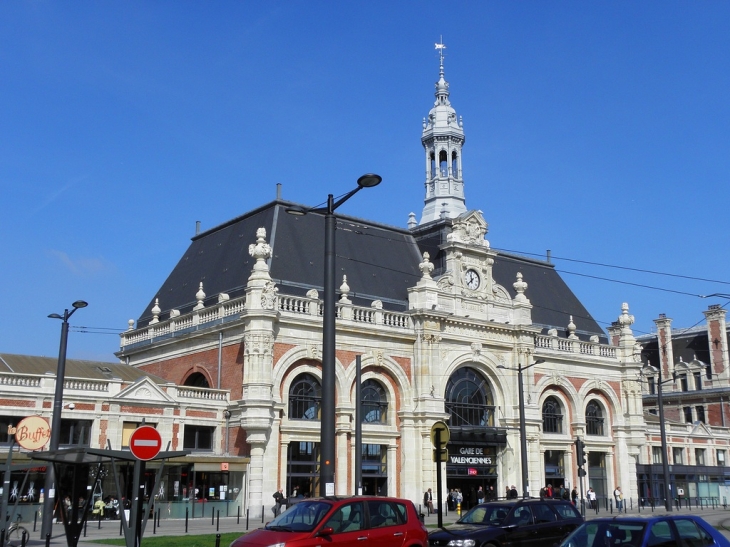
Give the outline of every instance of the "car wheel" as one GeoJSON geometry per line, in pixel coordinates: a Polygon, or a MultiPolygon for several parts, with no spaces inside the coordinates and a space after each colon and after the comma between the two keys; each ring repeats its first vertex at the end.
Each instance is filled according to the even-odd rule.
{"type": "Polygon", "coordinates": [[[487,543],[482,546],[484,547],[498,547],[495,544],[491,543],[487,543]]]}

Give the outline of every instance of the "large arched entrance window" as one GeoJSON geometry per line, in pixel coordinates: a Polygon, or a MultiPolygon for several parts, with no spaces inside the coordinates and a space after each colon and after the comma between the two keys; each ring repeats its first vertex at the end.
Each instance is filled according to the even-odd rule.
{"type": "Polygon", "coordinates": [[[589,435],[604,436],[604,419],[601,406],[595,400],[591,400],[586,407],[586,434],[589,435]]]}
{"type": "Polygon", "coordinates": [[[494,426],[494,408],[492,393],[489,385],[479,372],[469,367],[463,367],[458,370],[450,377],[446,387],[445,400],[445,410],[450,416],[448,424],[452,427],[467,426],[494,426]]]}
{"type": "Polygon", "coordinates": [[[289,419],[319,420],[321,407],[321,385],[318,379],[310,374],[306,373],[297,377],[290,387],[289,394],[289,419]]]}
{"type": "Polygon", "coordinates": [[[562,425],[563,421],[563,417],[560,405],[558,401],[555,397],[551,396],[544,401],[542,409],[543,429],[543,433],[562,433],[563,431],[562,425]]]}
{"type": "Polygon", "coordinates": [[[388,404],[387,395],[382,385],[374,379],[367,379],[362,386],[362,399],[361,403],[362,417],[362,423],[383,424],[387,424],[387,416],[388,404]]]}

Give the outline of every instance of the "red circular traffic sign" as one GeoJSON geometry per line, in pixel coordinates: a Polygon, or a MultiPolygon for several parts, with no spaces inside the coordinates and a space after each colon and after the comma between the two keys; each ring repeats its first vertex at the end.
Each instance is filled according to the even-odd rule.
{"type": "Polygon", "coordinates": [[[141,426],[134,431],[130,437],[129,443],[132,454],[137,458],[141,460],[151,460],[159,454],[162,446],[162,440],[159,432],[154,427],[148,426],[141,426]]]}

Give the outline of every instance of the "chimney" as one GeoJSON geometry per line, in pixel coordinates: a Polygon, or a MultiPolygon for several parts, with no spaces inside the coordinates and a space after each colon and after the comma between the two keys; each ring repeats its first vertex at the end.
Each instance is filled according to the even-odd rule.
{"type": "Polygon", "coordinates": [[[201,230],[201,221],[196,221],[195,235],[199,235],[201,230]]]}
{"type": "Polygon", "coordinates": [[[719,305],[710,305],[707,311],[703,312],[706,318],[707,324],[708,347],[710,356],[711,366],[712,373],[724,379],[729,377],[728,367],[730,364],[730,360],[728,356],[728,348],[726,330],[726,310],[719,305]]]}
{"type": "Polygon", "coordinates": [[[659,317],[660,318],[653,320],[657,327],[657,338],[659,357],[659,365],[661,369],[663,379],[669,378],[674,367],[673,353],[671,333],[671,327],[672,319],[667,317],[663,312],[659,317]]]}
{"type": "Polygon", "coordinates": [[[549,265],[551,262],[551,251],[549,248],[546,252],[546,261],[549,265]]]}
{"type": "Polygon", "coordinates": [[[281,183],[277,183],[276,186],[276,198],[277,200],[281,200],[282,195],[281,192],[281,187],[282,187],[281,183]]]}

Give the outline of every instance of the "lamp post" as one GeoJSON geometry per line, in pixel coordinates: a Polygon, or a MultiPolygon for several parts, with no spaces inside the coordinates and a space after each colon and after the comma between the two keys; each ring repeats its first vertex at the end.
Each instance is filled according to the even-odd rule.
{"type": "MultiPolygon", "coordinates": [[[[676,373],[672,373],[672,379],[662,380],[662,364],[656,369],[658,374],[657,389],[657,399],[660,427],[660,435],[662,459],[663,482],[665,498],[665,507],[668,512],[674,511],[670,495],[670,486],[671,486],[668,462],[668,457],[664,416],[664,410],[662,384],[676,381],[676,373]]],[[[654,369],[650,364],[647,368],[654,369]]]]}
{"type": "MultiPolygon", "coordinates": [[[[517,369],[518,375],[518,398],[519,410],[520,432],[521,458],[522,483],[523,499],[529,499],[528,476],[528,464],[527,451],[526,428],[523,380],[523,371],[546,361],[543,359],[539,359],[534,362],[523,367],[520,362],[517,369]]],[[[499,364],[497,368],[509,370],[516,370],[499,364]]]]}
{"type": "MultiPolygon", "coordinates": [[[[65,308],[63,316],[53,313],[47,317],[62,320],[59,354],[58,358],[51,426],[51,435],[49,447],[49,452],[57,451],[60,443],[61,420],[63,404],[63,395],[66,359],[68,332],[69,327],[68,320],[77,309],[88,307],[88,303],[81,300],[73,302],[71,311],[65,308]]],[[[53,465],[50,461],[46,467],[45,490],[41,535],[42,539],[52,532],[52,521],[55,497],[55,477],[53,465]]]]}
{"type": "Polygon", "coordinates": [[[335,494],[335,382],[336,378],[335,365],[336,296],[335,287],[335,242],[336,220],[334,213],[336,209],[361,189],[377,186],[383,179],[377,174],[365,174],[358,179],[356,188],[335,201],[333,195],[329,193],[326,207],[305,209],[300,207],[288,207],[285,212],[296,215],[303,215],[309,212],[325,213],[325,228],[323,318],[322,378],[320,457],[320,496],[331,496],[335,494]]]}

